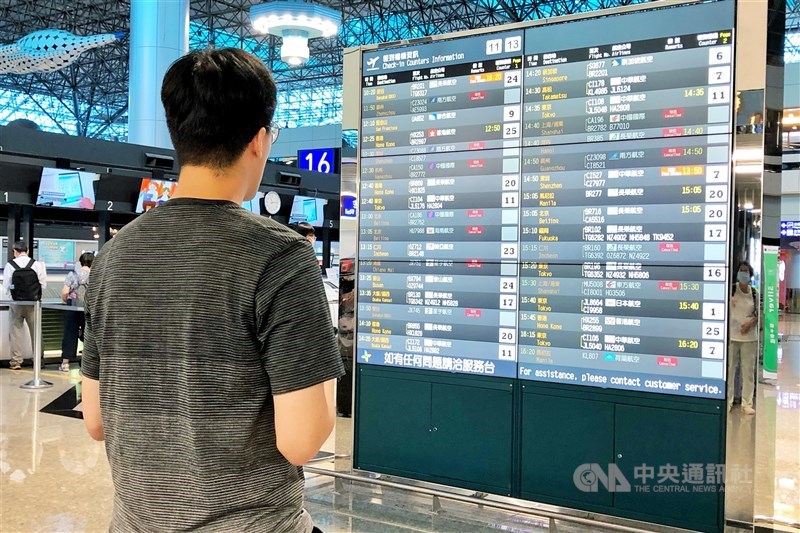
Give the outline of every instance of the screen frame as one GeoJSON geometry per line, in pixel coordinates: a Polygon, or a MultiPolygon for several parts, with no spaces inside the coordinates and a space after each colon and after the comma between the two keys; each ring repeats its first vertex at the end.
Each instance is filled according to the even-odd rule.
{"type": "Polygon", "coordinates": [[[94,185],[99,179],[99,174],[92,172],[83,171],[74,169],[62,169],[54,167],[42,167],[36,194],[35,199],[35,205],[38,207],[48,207],[83,210],[87,211],[96,209],[97,202],[94,185]],[[60,206],[53,200],[49,200],[43,203],[42,198],[51,198],[51,196],[42,194],[43,181],[46,177],[58,181],[60,192],[65,195],[60,206]],[[67,197],[65,193],[61,189],[66,177],[71,180],[77,178],[78,182],[77,186],[80,191],[79,195],[67,197]],[[92,203],[92,207],[83,207],[78,204],[85,198],[92,203]],[[84,185],[84,180],[89,181],[89,186],[84,185]],[[47,175],[51,173],[56,174],[51,178],[47,175]],[[65,204],[75,204],[77,201],[78,205],[62,205],[65,204]]]}
{"type": "MultiPolygon", "coordinates": [[[[556,26],[564,23],[594,20],[598,21],[622,14],[651,13],[696,5],[708,5],[689,0],[667,0],[657,5],[641,4],[581,13],[534,21],[528,21],[487,28],[469,30],[430,37],[424,41],[369,45],[359,47],[360,57],[356,59],[358,65],[360,80],[368,75],[364,70],[365,54],[376,52],[388,52],[406,50],[418,45],[442,42],[456,41],[464,38],[493,35],[502,35],[518,30],[528,30],[541,26],[556,26]]],[[[644,391],[634,391],[659,397],[718,401],[718,398],[692,394],[676,395],[664,392],[644,391]]],[[[356,130],[361,134],[362,122],[361,101],[363,88],[360,84],[353,92],[357,97],[356,102],[359,110],[355,119],[357,123],[356,130]]],[[[357,161],[356,188],[360,197],[362,183],[361,168],[362,158],[365,158],[360,147],[356,152],[357,161]]],[[[732,43],[732,58],[730,63],[735,73],[737,43],[740,38],[734,17],[732,28],[735,34],[732,43]]],[[[732,232],[731,211],[731,203],[734,180],[732,174],[728,185],[730,190],[728,204],[729,228],[732,232]]],[[[359,278],[358,272],[360,240],[355,252],[356,280],[359,278]]],[[[356,234],[360,236],[361,226],[361,212],[356,219],[356,234]]],[[[723,365],[727,367],[727,345],[724,354],[723,365]]],[[[601,388],[593,386],[581,387],[588,391],[601,388]]],[[[629,392],[624,389],[612,388],[616,392],[629,392]]],[[[733,151],[734,143],[731,139],[729,148],[733,151]]],[[[533,380],[537,383],[549,383],[544,380],[533,380]]],[[[732,154],[727,165],[732,166],[732,154]]],[[[355,364],[365,364],[357,358],[355,364]]],[[[726,296],[725,307],[727,311],[728,301],[726,296]]],[[[737,87],[733,82],[733,91],[737,87]]],[[[355,288],[358,292],[358,280],[355,288]]]]}
{"type": "MultiPolygon", "coordinates": [[[[292,205],[289,214],[289,224],[303,222],[307,222],[315,227],[324,227],[325,219],[325,207],[329,202],[327,198],[311,197],[298,194],[293,197],[292,205]],[[314,201],[314,209],[316,216],[315,220],[319,223],[314,223],[307,220],[301,220],[294,217],[295,207],[298,205],[298,201],[304,203],[310,201],[314,201]],[[322,202],[322,206],[317,202],[322,202]]],[[[307,214],[303,208],[303,215],[307,214]]]]}
{"type": "Polygon", "coordinates": [[[170,185],[171,192],[169,196],[170,200],[174,193],[174,189],[177,185],[177,181],[153,178],[142,178],[134,207],[134,212],[137,214],[142,214],[159,205],[158,200],[155,201],[155,205],[146,208],[144,205],[145,202],[143,196],[150,183],[154,182],[162,185],[166,183],[170,185]]]}

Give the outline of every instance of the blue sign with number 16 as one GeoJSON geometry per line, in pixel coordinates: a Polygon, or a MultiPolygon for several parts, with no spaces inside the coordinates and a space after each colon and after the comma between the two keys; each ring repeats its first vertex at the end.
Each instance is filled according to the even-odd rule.
{"type": "Polygon", "coordinates": [[[328,148],[324,149],[298,150],[298,167],[309,171],[333,174],[338,173],[338,154],[336,148],[328,148]]]}

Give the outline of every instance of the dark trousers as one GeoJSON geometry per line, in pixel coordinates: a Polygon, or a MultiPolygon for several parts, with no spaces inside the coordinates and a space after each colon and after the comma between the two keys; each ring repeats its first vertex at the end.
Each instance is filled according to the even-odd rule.
{"type": "Polygon", "coordinates": [[[85,323],[84,313],[75,311],[65,311],[64,333],[62,339],[62,359],[67,359],[74,360],[77,356],[77,347],[79,338],[82,337],[82,333],[85,323]]]}
{"type": "Polygon", "coordinates": [[[352,382],[353,378],[352,369],[353,364],[352,359],[347,358],[343,358],[343,362],[345,367],[345,375],[339,378],[337,382],[337,394],[336,398],[337,404],[337,414],[350,417],[352,413],[352,382]]]}

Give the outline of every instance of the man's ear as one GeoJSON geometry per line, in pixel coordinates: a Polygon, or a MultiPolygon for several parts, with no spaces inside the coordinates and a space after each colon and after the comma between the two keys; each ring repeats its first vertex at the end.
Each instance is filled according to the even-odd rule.
{"type": "Polygon", "coordinates": [[[265,127],[261,127],[249,144],[248,149],[253,151],[254,155],[259,159],[265,158],[269,153],[270,146],[266,143],[269,134],[265,127]]]}

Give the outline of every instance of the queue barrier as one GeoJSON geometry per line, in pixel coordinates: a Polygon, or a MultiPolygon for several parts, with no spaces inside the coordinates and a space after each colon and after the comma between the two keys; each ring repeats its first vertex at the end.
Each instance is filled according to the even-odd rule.
{"type": "Polygon", "coordinates": [[[28,301],[0,300],[0,305],[14,306],[33,305],[35,309],[34,317],[33,354],[34,379],[20,386],[20,388],[28,390],[42,390],[52,388],[53,384],[41,378],[42,350],[42,309],[44,308],[61,310],[71,312],[83,312],[85,308],[76,306],[71,306],[59,303],[45,303],[41,301],[28,301]]]}

